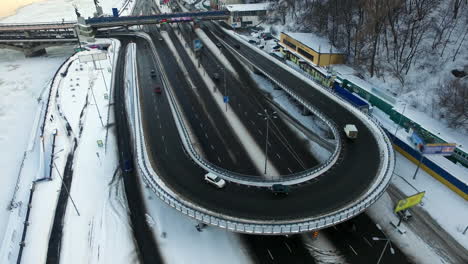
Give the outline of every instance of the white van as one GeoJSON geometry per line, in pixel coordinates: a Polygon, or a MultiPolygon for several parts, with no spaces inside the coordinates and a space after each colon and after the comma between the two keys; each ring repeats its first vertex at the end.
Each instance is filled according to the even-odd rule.
{"type": "Polygon", "coordinates": [[[358,131],[355,125],[351,124],[346,124],[344,128],[344,131],[346,135],[349,139],[356,139],[358,135],[358,131]]]}

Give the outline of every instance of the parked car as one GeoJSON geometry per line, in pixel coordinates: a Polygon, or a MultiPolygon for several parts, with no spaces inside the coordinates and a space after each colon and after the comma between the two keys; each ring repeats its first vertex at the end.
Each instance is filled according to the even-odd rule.
{"type": "Polygon", "coordinates": [[[274,195],[288,195],[289,193],[289,186],[280,184],[273,184],[271,188],[271,192],[272,191],[274,195]]]}
{"type": "Polygon", "coordinates": [[[226,181],[221,178],[218,176],[212,173],[209,173],[205,175],[204,179],[209,183],[217,187],[218,188],[222,188],[226,185],[226,181]]]}
{"type": "Polygon", "coordinates": [[[128,159],[124,160],[124,162],[122,168],[124,172],[131,172],[133,171],[133,167],[132,162],[130,159],[128,159]]]}
{"type": "Polygon", "coordinates": [[[151,74],[151,78],[155,78],[156,77],[156,73],[154,69],[150,71],[152,72],[149,74],[151,74]]]}
{"type": "Polygon", "coordinates": [[[154,90],[155,93],[157,94],[161,94],[162,92],[162,90],[160,86],[156,86],[154,90]]]}
{"type": "Polygon", "coordinates": [[[407,209],[406,210],[402,210],[397,212],[397,214],[402,220],[407,221],[411,219],[412,217],[412,216],[411,212],[407,209]]]}
{"type": "Polygon", "coordinates": [[[240,44],[236,43],[235,45],[234,43],[234,47],[237,49],[240,49],[240,44]]]}

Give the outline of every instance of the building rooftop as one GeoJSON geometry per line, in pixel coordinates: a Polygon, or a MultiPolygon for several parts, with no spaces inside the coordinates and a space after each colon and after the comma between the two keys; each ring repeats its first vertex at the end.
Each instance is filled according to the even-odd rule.
{"type": "Polygon", "coordinates": [[[313,33],[309,33],[287,32],[282,32],[282,33],[287,35],[296,40],[307,46],[317,52],[319,52],[323,54],[325,53],[330,54],[328,53],[337,54],[341,54],[345,53],[341,50],[332,45],[330,41],[327,38],[321,37],[313,33]]]}
{"type": "Polygon", "coordinates": [[[225,6],[227,10],[231,12],[242,11],[255,11],[268,10],[269,7],[271,3],[269,2],[265,2],[265,3],[245,4],[237,4],[227,5],[225,6]]]}

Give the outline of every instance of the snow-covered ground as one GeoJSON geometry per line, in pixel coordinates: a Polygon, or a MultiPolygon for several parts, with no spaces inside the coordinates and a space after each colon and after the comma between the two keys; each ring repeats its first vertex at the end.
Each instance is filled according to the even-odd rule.
{"type": "MultiPolygon", "coordinates": [[[[34,195],[26,240],[28,245],[24,250],[22,259],[24,263],[45,262],[51,229],[62,178],[68,154],[74,152],[72,188],[69,190],[71,198],[68,202],[64,220],[64,226],[61,247],[61,260],[67,263],[77,262],[82,263],[96,263],[100,261],[116,263],[131,263],[137,259],[128,217],[126,200],[118,170],[117,153],[114,130],[110,127],[106,144],[106,130],[107,122],[113,123],[112,111],[108,111],[112,66],[112,62],[115,57],[111,54],[106,60],[96,62],[99,71],[94,68],[93,62],[80,63],[79,56],[103,51],[94,50],[79,53],[70,59],[70,64],[66,64],[59,72],[63,73],[68,67],[68,74],[64,77],[58,75],[52,91],[51,103],[44,134],[45,146],[49,145],[55,128],[58,132],[56,137],[52,175],[52,180],[37,183],[34,195]],[[72,132],[67,136],[67,122],[72,132]],[[77,149],[73,150],[75,138],[77,143],[77,149]],[[103,146],[98,146],[98,140],[102,140],[103,146]],[[98,110],[102,118],[103,125],[99,117],[98,110]],[[108,120],[108,113],[112,114],[108,120]]],[[[108,51],[118,51],[118,41],[113,41],[108,51]]],[[[46,158],[52,153],[45,153],[46,158]]]]}
{"type": "MultiPolygon", "coordinates": [[[[5,210],[0,210],[0,236],[1,240],[0,263],[16,262],[30,191],[33,179],[48,177],[53,125],[45,131],[43,140],[39,140],[40,126],[42,122],[41,114],[45,110],[50,84],[56,70],[73,52],[73,46],[49,47],[45,56],[33,58],[25,58],[21,52],[0,49],[0,148],[4,150],[0,152],[0,164],[2,168],[0,203],[5,210]],[[6,210],[10,204],[13,201],[13,211],[6,210]]],[[[53,168],[53,180],[35,184],[25,249],[23,253],[22,263],[37,263],[45,257],[51,225],[55,211],[55,205],[61,185],[60,177],[56,174],[57,170],[53,168]]],[[[93,1],[63,1],[45,0],[20,9],[15,15],[1,19],[0,23],[25,23],[70,20],[75,20],[72,4],[77,4],[82,15],[91,15],[93,11],[93,1]]],[[[56,143],[56,157],[54,161],[59,171],[63,171],[67,152],[72,145],[65,138],[66,130],[63,124],[57,124],[59,132],[56,143]]],[[[126,217],[126,208],[119,204],[122,197],[122,190],[117,194],[106,193],[109,177],[100,176],[100,185],[87,180],[89,186],[101,187],[102,193],[110,195],[107,204],[114,203],[113,207],[126,217]]],[[[71,81],[65,81],[58,78],[55,84],[55,88],[68,82],[81,85],[82,89],[74,86],[75,96],[68,99],[75,103],[65,104],[69,107],[79,101],[80,91],[87,91],[88,84],[75,79],[71,81]]],[[[82,205],[84,212],[94,209],[100,213],[94,218],[98,221],[111,211],[111,206],[95,203],[96,209],[82,205]]],[[[121,245],[134,243],[128,232],[106,232],[118,236],[116,241],[121,245]]],[[[110,13],[110,7],[119,7],[125,2],[121,0],[101,0],[106,13],[110,13]]],[[[104,165],[112,167],[110,177],[117,166],[114,147],[105,158],[110,164],[102,164],[104,170],[104,165]]],[[[115,250],[133,262],[134,257],[130,258],[133,251],[132,245],[127,245],[121,250],[115,250]]],[[[111,214],[103,221],[115,227],[117,218],[111,214]]],[[[98,228],[95,232],[96,242],[95,247],[99,247],[97,240],[107,237],[98,228]]],[[[101,259],[105,259],[103,253],[116,243],[112,242],[101,248],[101,259]]],[[[128,223],[120,219],[121,230],[128,230],[128,223]]],[[[76,121],[78,113],[68,113],[71,122],[76,121]]],[[[115,181],[111,190],[119,190],[121,186],[119,181],[115,181]]],[[[103,72],[107,79],[112,72],[107,72],[108,64],[103,72]]],[[[112,143],[113,138],[111,133],[108,141],[112,143]]],[[[76,243],[87,241],[80,238],[76,243]]],[[[57,113],[53,122],[58,122],[57,113]]],[[[84,237],[89,233],[82,230],[84,237]]],[[[90,156],[97,154],[93,153],[83,154],[90,156]]],[[[49,108],[56,111],[55,105],[49,108]]],[[[62,250],[67,251],[66,243],[62,250]]],[[[88,134],[85,128],[83,136],[88,134]]],[[[85,255],[83,251],[75,253],[85,255]]],[[[84,176],[93,177],[92,173],[84,176]]],[[[88,186],[79,190],[87,190],[88,186]]],[[[112,253],[117,258],[119,254],[112,253]]],[[[87,224],[81,228],[88,228],[87,224]]],[[[126,263],[125,258],[120,258],[126,263]]],[[[81,218],[84,222],[86,217],[81,218]]]]}

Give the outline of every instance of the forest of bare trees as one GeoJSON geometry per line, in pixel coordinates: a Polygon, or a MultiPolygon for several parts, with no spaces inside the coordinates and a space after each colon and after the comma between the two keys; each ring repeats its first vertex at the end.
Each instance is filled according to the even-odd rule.
{"type": "MultiPolygon", "coordinates": [[[[274,5],[278,15],[276,19],[281,23],[285,23],[288,18],[295,21],[293,30],[305,32],[312,32],[327,37],[336,46],[343,50],[347,55],[348,63],[361,70],[371,77],[385,78],[389,76],[396,79],[400,84],[396,95],[411,91],[412,87],[406,85],[407,76],[411,69],[431,74],[440,70],[440,65],[455,60],[463,50],[468,49],[468,0],[296,0],[278,0],[274,5]]],[[[464,89],[468,89],[465,82],[460,82],[464,89]]],[[[433,90],[438,90],[438,83],[434,83],[433,90]]],[[[443,85],[448,89],[455,85],[443,85]]]]}

